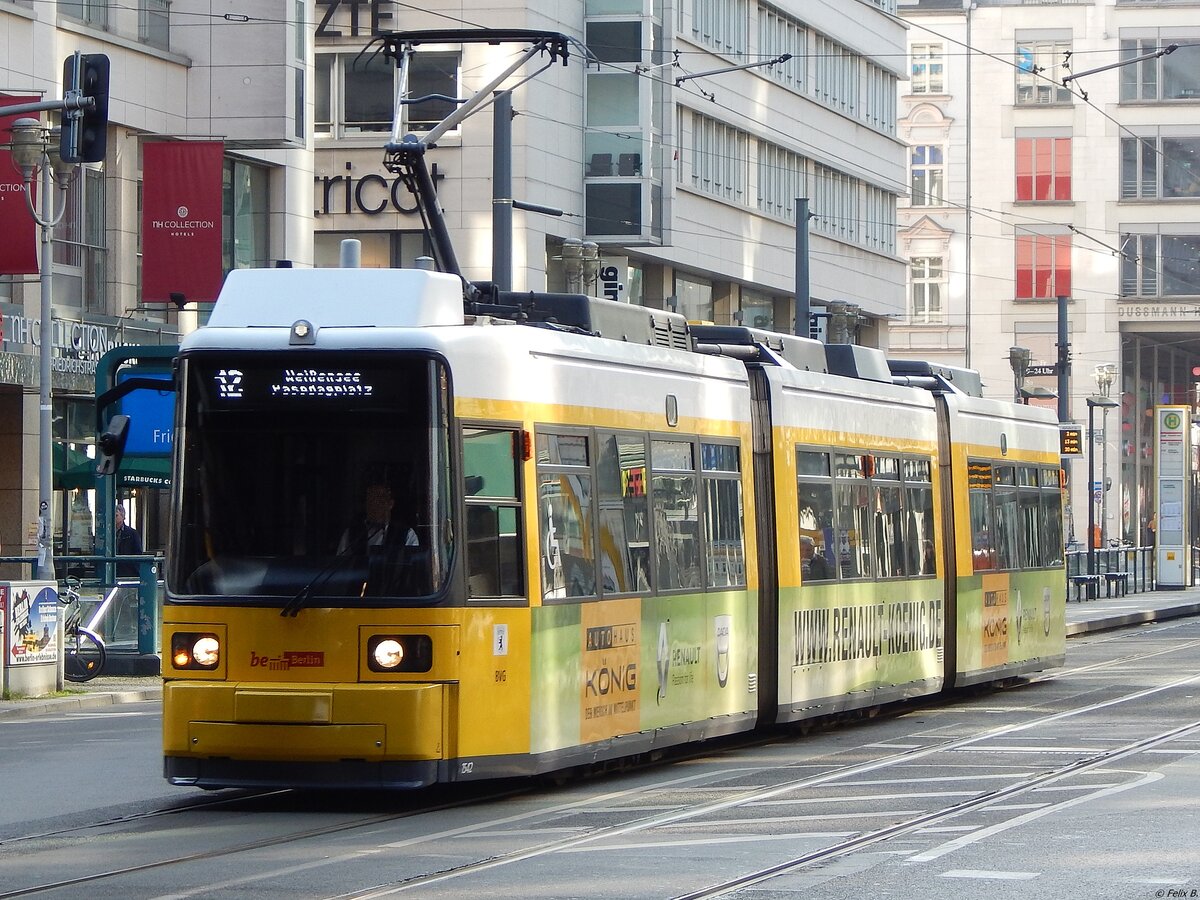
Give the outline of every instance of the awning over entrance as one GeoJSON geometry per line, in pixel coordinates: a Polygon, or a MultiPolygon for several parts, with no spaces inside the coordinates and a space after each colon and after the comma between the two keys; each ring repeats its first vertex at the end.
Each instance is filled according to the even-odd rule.
{"type": "Polygon", "coordinates": [[[53,489],[58,490],[93,489],[96,463],[82,451],[70,449],[63,443],[55,442],[52,446],[53,474],[53,489]]]}
{"type": "MultiPolygon", "coordinates": [[[[53,486],[55,490],[91,490],[95,488],[97,461],[89,457],[82,451],[68,449],[64,444],[54,443],[53,448],[54,475],[53,486]]],[[[167,457],[130,456],[126,455],[122,461],[118,476],[121,485],[167,488],[171,485],[171,459],[167,457]]]]}

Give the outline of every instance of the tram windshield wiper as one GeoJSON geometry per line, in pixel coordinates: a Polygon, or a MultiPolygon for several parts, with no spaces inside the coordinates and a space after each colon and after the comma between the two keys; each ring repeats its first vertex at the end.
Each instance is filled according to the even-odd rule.
{"type": "Polygon", "coordinates": [[[352,554],[344,553],[337,556],[302,587],[282,608],[280,612],[281,617],[295,617],[301,609],[305,608],[314,595],[314,591],[318,584],[326,582],[340,570],[346,568],[347,563],[353,559],[352,554]]]}

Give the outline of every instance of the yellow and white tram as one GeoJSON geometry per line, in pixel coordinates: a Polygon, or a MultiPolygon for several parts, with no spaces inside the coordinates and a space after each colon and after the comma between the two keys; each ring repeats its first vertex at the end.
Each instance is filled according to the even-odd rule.
{"type": "Polygon", "coordinates": [[[738,328],[693,327],[669,313],[569,295],[525,295],[465,306],[459,277],[419,270],[280,269],[231,272],[208,325],[186,338],[179,357],[174,504],[164,615],[164,748],[166,777],[178,785],[405,786],[553,771],[719,735],[996,680],[1059,663],[1065,651],[1058,429],[1048,412],[957,393],[942,380],[893,375],[879,353],[738,328]]]}

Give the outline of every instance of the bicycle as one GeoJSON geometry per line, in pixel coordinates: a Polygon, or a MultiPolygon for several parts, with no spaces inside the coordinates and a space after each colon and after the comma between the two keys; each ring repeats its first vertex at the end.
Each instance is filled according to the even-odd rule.
{"type": "Polygon", "coordinates": [[[79,592],[80,582],[75,578],[65,580],[63,590],[59,595],[60,602],[66,610],[64,625],[64,677],[71,682],[80,683],[89,681],[101,673],[106,663],[107,655],[104,643],[100,636],[82,624],[82,611],[79,604],[79,592]]]}

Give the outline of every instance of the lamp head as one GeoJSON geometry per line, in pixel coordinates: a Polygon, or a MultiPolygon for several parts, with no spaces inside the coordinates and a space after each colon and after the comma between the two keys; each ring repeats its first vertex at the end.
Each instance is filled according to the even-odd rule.
{"type": "Polygon", "coordinates": [[[1103,364],[1095,367],[1093,377],[1102,396],[1106,397],[1110,396],[1111,388],[1115,378],[1117,368],[1115,364],[1103,364]]]}
{"type": "Polygon", "coordinates": [[[10,147],[11,156],[14,163],[21,171],[24,178],[28,179],[40,165],[49,140],[46,130],[38,119],[23,117],[15,120],[10,127],[12,137],[10,147]]]}

